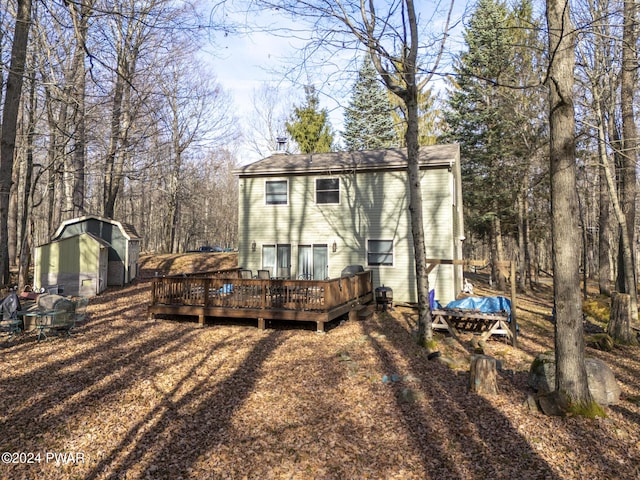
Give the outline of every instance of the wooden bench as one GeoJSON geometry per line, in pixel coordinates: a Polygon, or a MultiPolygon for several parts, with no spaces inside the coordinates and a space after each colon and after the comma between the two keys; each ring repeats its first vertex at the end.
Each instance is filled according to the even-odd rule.
{"type": "Polygon", "coordinates": [[[459,310],[437,309],[432,311],[432,328],[435,330],[448,330],[454,338],[459,338],[459,330],[468,331],[479,333],[482,340],[486,340],[493,335],[504,335],[513,340],[507,313],[486,313],[470,310],[459,310]]]}

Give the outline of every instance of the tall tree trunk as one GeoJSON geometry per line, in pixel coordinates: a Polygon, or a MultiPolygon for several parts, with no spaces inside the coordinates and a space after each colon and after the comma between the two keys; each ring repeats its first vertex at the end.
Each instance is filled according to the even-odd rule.
{"type": "Polygon", "coordinates": [[[548,26],[550,61],[548,83],[550,90],[550,166],[551,200],[552,252],[554,279],[554,296],[556,311],[555,333],[556,385],[557,394],[567,400],[569,405],[582,406],[591,404],[593,400],[588,390],[582,317],[582,301],[580,293],[579,260],[580,233],[576,178],[575,149],[575,124],[573,100],[575,36],[571,25],[569,4],[564,0],[548,0],[546,13],[548,26]]]}
{"type": "Polygon", "coordinates": [[[31,22],[31,0],[18,0],[17,11],[12,47],[10,65],[6,86],[5,100],[2,115],[2,130],[0,140],[0,284],[7,284],[9,280],[8,227],[9,195],[10,195],[13,170],[15,145],[20,102],[26,58],[26,49],[28,41],[29,29],[31,22]]]}
{"type": "Polygon", "coordinates": [[[124,95],[124,73],[119,67],[112,103],[110,137],[104,170],[103,211],[104,218],[114,218],[115,203],[120,185],[121,179],[118,173],[120,169],[119,167],[120,157],[119,152],[122,115],[122,107],[124,95]]]}
{"type": "Polygon", "coordinates": [[[527,176],[525,176],[523,188],[519,193],[517,203],[518,233],[518,260],[517,264],[519,277],[517,286],[519,291],[524,292],[527,288],[527,282],[530,278],[530,274],[529,255],[527,251],[528,247],[527,205],[527,197],[528,183],[527,176]]]}
{"type": "Polygon", "coordinates": [[[634,249],[635,243],[635,221],[637,150],[638,144],[634,113],[634,105],[637,65],[638,60],[636,52],[636,0],[624,0],[624,20],[622,50],[622,65],[620,81],[621,87],[622,141],[623,148],[621,156],[622,164],[619,176],[619,184],[621,188],[619,194],[626,225],[620,224],[619,241],[619,255],[617,283],[617,291],[630,294],[630,311],[632,323],[638,322],[637,286],[634,249]]]}
{"type": "MultiPolygon", "coordinates": [[[[610,207],[610,199],[605,170],[609,166],[600,164],[599,169],[599,212],[598,229],[599,233],[598,240],[598,272],[599,292],[610,297],[612,292],[611,287],[612,274],[611,257],[610,207]]],[[[604,138],[598,142],[599,158],[603,161],[609,162],[605,149],[604,138]]]]}
{"type": "Polygon", "coordinates": [[[72,64],[72,76],[74,107],[74,124],[76,128],[74,136],[74,150],[71,159],[71,170],[73,174],[71,201],[73,216],[83,215],[85,211],[84,201],[85,197],[85,170],[86,136],[85,108],[86,92],[86,74],[85,59],[86,39],[93,1],[86,1],[81,4],[80,13],[76,9],[76,5],[71,2],[66,4],[70,10],[77,43],[75,47],[74,56],[72,64]]]}
{"type": "Polygon", "coordinates": [[[407,147],[410,203],[409,208],[410,212],[414,250],[418,297],[418,344],[429,347],[432,340],[432,320],[429,299],[429,283],[427,267],[426,247],[424,233],[422,192],[420,179],[419,160],[418,113],[417,92],[415,90],[415,76],[405,100],[407,110],[407,131],[405,135],[407,147]]]}
{"type": "Polygon", "coordinates": [[[496,284],[496,288],[501,291],[506,290],[506,278],[499,268],[499,262],[504,261],[504,250],[501,231],[501,222],[498,216],[496,214],[491,221],[491,239],[490,243],[491,247],[491,266],[492,276],[496,284]]]}
{"type": "Polygon", "coordinates": [[[20,173],[20,164],[17,160],[16,155],[14,155],[14,163],[12,175],[11,188],[9,199],[8,216],[8,225],[7,229],[8,233],[8,247],[9,263],[10,267],[15,267],[17,259],[18,251],[19,234],[18,225],[18,207],[19,201],[18,188],[20,173]]]}
{"type": "Polygon", "coordinates": [[[29,273],[31,262],[31,252],[33,227],[31,197],[32,197],[33,157],[36,125],[37,117],[36,113],[37,105],[36,85],[34,71],[36,60],[36,54],[33,53],[31,59],[31,66],[30,70],[31,76],[29,95],[27,126],[26,151],[24,166],[23,191],[21,221],[21,228],[22,236],[20,248],[18,275],[18,285],[21,291],[29,282],[29,273]]]}
{"type": "MultiPolygon", "coordinates": [[[[599,150],[601,156],[600,161],[602,168],[602,172],[606,181],[609,193],[609,199],[612,206],[619,226],[620,238],[620,249],[624,250],[617,258],[625,263],[619,267],[627,276],[626,281],[632,284],[633,280],[631,277],[633,270],[633,266],[628,264],[632,261],[631,247],[628,235],[622,234],[627,230],[626,217],[619,199],[616,193],[616,189],[613,175],[609,167],[609,162],[604,147],[599,150]]],[[[631,294],[629,297],[629,308],[624,311],[629,313],[630,319],[622,319],[619,317],[610,317],[610,322],[621,322],[623,326],[610,326],[610,332],[621,332],[625,330],[629,330],[632,319],[637,319],[637,304],[634,305],[631,294]]],[[[598,134],[600,142],[604,145],[604,132],[601,120],[598,124],[598,134]]],[[[599,102],[596,106],[598,118],[602,120],[602,113],[599,102]]],[[[618,339],[626,342],[626,339],[630,336],[630,332],[627,331],[618,339]]]]}

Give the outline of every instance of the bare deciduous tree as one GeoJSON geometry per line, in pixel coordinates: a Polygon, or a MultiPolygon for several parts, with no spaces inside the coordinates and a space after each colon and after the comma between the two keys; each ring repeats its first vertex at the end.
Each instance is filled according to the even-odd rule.
{"type": "Polygon", "coordinates": [[[420,25],[414,0],[405,0],[384,4],[352,0],[300,1],[260,1],[254,3],[269,8],[276,8],[312,22],[313,37],[305,51],[305,58],[311,62],[311,56],[323,50],[336,51],[352,48],[357,60],[357,49],[364,49],[370,56],[387,89],[402,101],[406,117],[405,139],[408,159],[407,171],[409,182],[409,207],[415,256],[418,302],[418,343],[430,346],[432,341],[431,316],[429,301],[429,284],[423,219],[419,164],[419,93],[423,71],[435,72],[438,67],[447,34],[453,2],[445,18],[440,39],[427,38],[424,26],[420,25]],[[426,60],[426,52],[418,52],[425,43],[430,43],[435,53],[428,68],[423,64],[426,60]]]}
{"type": "Polygon", "coordinates": [[[9,201],[12,183],[15,146],[19,111],[27,51],[27,46],[31,21],[31,0],[18,0],[18,6],[13,38],[9,73],[7,79],[2,116],[2,130],[0,138],[0,284],[7,284],[9,280],[8,227],[9,207],[9,201]]]}

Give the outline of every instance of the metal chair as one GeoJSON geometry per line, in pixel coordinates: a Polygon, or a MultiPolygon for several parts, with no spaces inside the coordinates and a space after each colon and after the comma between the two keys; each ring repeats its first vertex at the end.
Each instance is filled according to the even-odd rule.
{"type": "Polygon", "coordinates": [[[84,321],[86,317],[86,310],[88,305],[89,299],[85,297],[82,297],[75,301],[75,323],[79,323],[84,321]]]}
{"type": "Polygon", "coordinates": [[[21,333],[23,326],[22,320],[18,318],[18,310],[20,310],[20,304],[19,299],[14,290],[1,302],[0,309],[2,313],[2,321],[0,321],[0,332],[4,332],[9,333],[9,337],[11,338],[20,333],[21,333]]]}

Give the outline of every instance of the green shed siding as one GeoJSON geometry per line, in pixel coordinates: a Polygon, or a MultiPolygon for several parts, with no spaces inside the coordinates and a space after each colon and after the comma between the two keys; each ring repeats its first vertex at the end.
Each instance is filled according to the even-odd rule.
{"type": "Polygon", "coordinates": [[[100,240],[87,233],[83,233],[75,236],[64,238],[36,248],[34,262],[34,283],[39,287],[45,287],[51,285],[63,285],[65,294],[71,295],[92,296],[106,288],[106,267],[108,246],[100,240]]]}
{"type": "MultiPolygon", "coordinates": [[[[328,245],[329,277],[337,277],[345,266],[357,263],[373,271],[374,286],[385,284],[394,290],[394,296],[398,301],[416,302],[415,283],[415,266],[408,203],[408,177],[405,169],[380,169],[371,168],[364,171],[355,170],[336,172],[281,175],[240,176],[239,228],[239,263],[241,267],[256,270],[262,267],[262,245],[291,244],[291,276],[297,279],[301,271],[298,261],[298,245],[328,245]],[[393,266],[367,266],[367,240],[394,240],[393,266]],[[340,204],[316,204],[315,191],[316,181],[320,178],[340,178],[340,204]],[[265,205],[265,183],[273,180],[288,180],[288,205],[265,205]],[[331,251],[335,242],[336,252],[331,251]]],[[[428,258],[461,258],[460,237],[462,227],[458,212],[459,171],[446,165],[422,169],[423,211],[428,258]]],[[[440,265],[430,275],[430,286],[436,290],[436,298],[442,301],[453,299],[460,288],[462,282],[460,266],[440,265]]]]}

